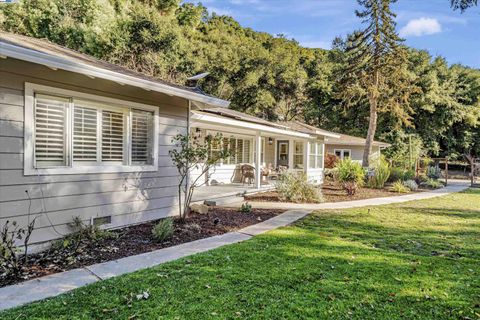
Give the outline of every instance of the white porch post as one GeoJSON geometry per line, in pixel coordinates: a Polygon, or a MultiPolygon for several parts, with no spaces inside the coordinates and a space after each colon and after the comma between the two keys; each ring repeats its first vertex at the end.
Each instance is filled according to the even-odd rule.
{"type": "Polygon", "coordinates": [[[309,160],[310,162],[309,156],[311,152],[310,148],[310,144],[311,144],[309,140],[306,140],[304,143],[304,163],[305,173],[307,176],[308,177],[310,169],[310,165],[309,160]]]}
{"type": "Polygon", "coordinates": [[[256,156],[255,161],[255,186],[258,190],[261,186],[261,137],[260,132],[256,132],[255,143],[255,152],[256,156]]]}

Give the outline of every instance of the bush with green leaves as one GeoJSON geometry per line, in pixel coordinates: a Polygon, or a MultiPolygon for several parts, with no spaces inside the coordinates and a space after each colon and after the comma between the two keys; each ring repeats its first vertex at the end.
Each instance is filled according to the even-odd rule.
{"type": "Polygon", "coordinates": [[[338,170],[338,181],[343,184],[344,189],[346,190],[348,195],[354,195],[359,187],[363,186],[364,181],[365,177],[365,171],[362,167],[361,164],[348,158],[346,158],[336,163],[336,167],[338,170]]]}
{"type": "Polygon", "coordinates": [[[103,239],[112,238],[118,236],[110,231],[101,229],[99,226],[84,222],[80,217],[76,216],[71,222],[67,224],[68,228],[73,232],[63,238],[58,240],[53,243],[52,248],[54,250],[60,250],[67,249],[73,254],[78,251],[82,251],[82,248],[89,246],[103,239]]]}
{"type": "Polygon", "coordinates": [[[414,170],[406,169],[398,167],[391,167],[390,171],[390,175],[388,181],[389,182],[395,182],[399,180],[405,181],[414,179],[416,175],[414,170]]]}
{"type": "Polygon", "coordinates": [[[426,172],[427,177],[434,180],[438,180],[441,176],[441,171],[439,167],[433,166],[428,166],[427,169],[427,174],[426,172]]]}
{"type": "Polygon", "coordinates": [[[415,180],[407,180],[403,182],[404,186],[408,188],[412,191],[417,191],[418,189],[418,185],[415,180]]]}
{"type": "Polygon", "coordinates": [[[334,182],[338,181],[338,169],[336,168],[325,168],[324,171],[324,176],[326,181],[330,181],[334,182]]]}
{"type": "Polygon", "coordinates": [[[252,205],[247,202],[243,203],[242,204],[240,210],[240,212],[245,213],[251,213],[252,209],[252,205]]]}
{"type": "Polygon", "coordinates": [[[298,203],[319,203],[324,201],[320,188],[313,184],[308,181],[306,174],[302,172],[298,173],[290,171],[288,171],[280,175],[276,185],[276,189],[278,193],[281,200],[286,201],[298,203]]]}
{"type": "Polygon", "coordinates": [[[377,161],[373,162],[373,172],[371,176],[370,175],[367,182],[367,186],[371,188],[382,189],[384,186],[390,175],[390,166],[388,162],[385,158],[386,157],[381,156],[377,161]]]}
{"type": "Polygon", "coordinates": [[[433,179],[429,179],[424,182],[421,183],[421,186],[425,188],[432,189],[436,189],[444,187],[444,184],[441,182],[437,180],[433,179]]]}
{"type": "Polygon", "coordinates": [[[163,241],[173,235],[174,230],[173,219],[169,217],[170,218],[165,218],[161,220],[156,224],[155,225],[152,230],[152,234],[157,241],[163,241]]]}
{"type": "Polygon", "coordinates": [[[403,182],[401,180],[397,180],[392,186],[392,187],[391,191],[399,193],[407,193],[411,190],[409,188],[405,186],[403,182]]]}

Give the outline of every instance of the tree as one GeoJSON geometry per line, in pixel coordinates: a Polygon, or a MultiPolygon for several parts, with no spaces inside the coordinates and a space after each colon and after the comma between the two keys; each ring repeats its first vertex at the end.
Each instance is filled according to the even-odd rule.
{"type": "Polygon", "coordinates": [[[194,134],[193,136],[179,134],[174,137],[172,142],[174,143],[176,148],[168,152],[179,173],[180,177],[178,186],[179,208],[180,219],[184,221],[190,211],[190,206],[194,190],[205,183],[205,174],[210,174],[210,169],[214,168],[218,162],[230,156],[230,151],[224,148],[220,147],[222,142],[222,135],[218,134],[214,136],[208,134],[203,140],[194,134]],[[197,177],[190,181],[192,171],[199,173],[197,177]]]}
{"type": "Polygon", "coordinates": [[[467,9],[474,6],[478,5],[478,0],[450,0],[451,6],[454,10],[461,10],[461,12],[463,12],[467,9]]]}
{"type": "Polygon", "coordinates": [[[387,111],[396,115],[400,122],[409,125],[410,121],[408,105],[408,99],[411,89],[409,75],[405,67],[407,62],[407,51],[401,46],[402,40],[395,31],[395,15],[391,10],[389,6],[397,0],[358,0],[359,5],[365,8],[361,11],[356,10],[356,14],[366,26],[363,30],[357,31],[350,36],[345,44],[345,67],[341,70],[340,91],[340,97],[346,105],[369,103],[369,121],[365,149],[363,157],[363,166],[368,167],[373,143],[377,128],[378,113],[387,111]]]}

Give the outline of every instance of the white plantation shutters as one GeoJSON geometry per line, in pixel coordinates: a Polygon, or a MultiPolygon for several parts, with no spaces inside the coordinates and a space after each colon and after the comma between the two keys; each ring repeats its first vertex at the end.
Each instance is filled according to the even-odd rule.
{"type": "Polygon", "coordinates": [[[106,110],[102,110],[102,161],[117,161],[122,162],[124,157],[124,116],[123,112],[117,112],[106,110]]]}
{"type": "Polygon", "coordinates": [[[246,163],[250,163],[250,140],[246,139],[244,139],[243,142],[243,162],[246,163]]]}
{"type": "Polygon", "coordinates": [[[79,106],[75,105],[74,112],[73,141],[73,157],[74,161],[88,161],[97,162],[97,130],[98,122],[97,109],[79,106]]]}
{"type": "Polygon", "coordinates": [[[153,162],[152,148],[153,138],[153,112],[146,111],[142,110],[132,109],[131,117],[132,121],[132,132],[131,136],[132,142],[131,141],[132,147],[131,151],[132,163],[137,164],[152,164],[153,162]]]}
{"type": "Polygon", "coordinates": [[[109,172],[121,172],[154,171],[158,162],[158,108],[142,104],[101,97],[38,85],[26,85],[25,124],[25,134],[26,138],[24,167],[26,175],[37,174],[57,174],[109,172]],[[38,86],[40,92],[34,92],[38,86]]]}
{"type": "Polygon", "coordinates": [[[36,95],[35,99],[36,101],[34,114],[35,124],[35,167],[65,166],[67,162],[66,149],[67,115],[67,109],[69,104],[69,100],[64,98],[44,95],[36,95]]]}

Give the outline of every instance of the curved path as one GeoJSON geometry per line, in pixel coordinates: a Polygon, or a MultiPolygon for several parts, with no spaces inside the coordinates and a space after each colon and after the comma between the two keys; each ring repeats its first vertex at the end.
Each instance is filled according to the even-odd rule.
{"type": "MultiPolygon", "coordinates": [[[[404,195],[359,200],[313,204],[270,202],[255,202],[249,201],[253,208],[273,208],[291,210],[311,210],[309,211],[328,209],[342,209],[360,207],[382,205],[417,200],[427,199],[465,190],[470,186],[469,182],[464,180],[452,180],[448,186],[440,189],[404,195]]],[[[238,203],[233,203],[228,206],[234,206],[238,203]]]]}
{"type": "Polygon", "coordinates": [[[469,185],[465,182],[454,181],[447,187],[438,190],[400,196],[332,203],[312,204],[269,203],[265,202],[252,203],[255,208],[283,208],[289,211],[258,224],[247,227],[236,232],[232,232],[142,254],[72,270],[31,280],[15,285],[0,288],[0,310],[11,308],[32,302],[56,296],[88,284],[124,274],[151,267],[191,255],[247,240],[254,236],[292,223],[308,215],[311,211],[325,209],[340,209],[376,205],[380,205],[432,198],[467,189],[469,185]]]}

